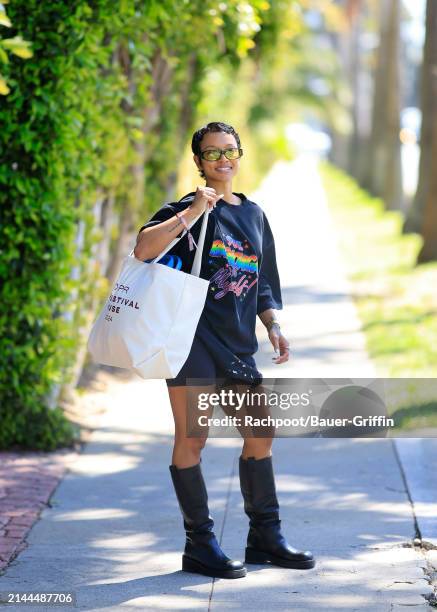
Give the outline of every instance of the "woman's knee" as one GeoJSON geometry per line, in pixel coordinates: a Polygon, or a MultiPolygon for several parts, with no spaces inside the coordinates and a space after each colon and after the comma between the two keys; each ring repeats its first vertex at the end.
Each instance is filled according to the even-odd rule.
{"type": "Polygon", "coordinates": [[[176,436],[174,446],[180,449],[185,449],[192,452],[199,452],[205,447],[207,439],[206,437],[195,437],[191,438],[180,436],[176,436]]]}

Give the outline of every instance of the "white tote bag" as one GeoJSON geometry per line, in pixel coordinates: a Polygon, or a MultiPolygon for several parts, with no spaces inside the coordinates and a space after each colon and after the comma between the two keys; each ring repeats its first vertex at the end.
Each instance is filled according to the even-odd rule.
{"type": "MultiPolygon", "coordinates": [[[[86,345],[94,361],[98,363],[133,370],[144,379],[177,377],[189,354],[208,291],[209,281],[199,277],[209,211],[207,208],[204,215],[191,274],[157,263],[175,244],[187,234],[187,229],[180,237],[175,239],[151,262],[144,262],[133,256],[133,250],[124,260],[120,274],[106,303],[93,325],[86,345]]],[[[198,220],[199,215],[189,224],[188,229],[198,220]]]]}

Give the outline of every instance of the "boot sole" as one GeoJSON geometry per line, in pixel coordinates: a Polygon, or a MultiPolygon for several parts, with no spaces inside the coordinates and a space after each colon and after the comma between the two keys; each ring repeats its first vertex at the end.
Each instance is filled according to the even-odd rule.
{"type": "Polygon", "coordinates": [[[226,578],[231,579],[244,577],[247,573],[247,569],[243,567],[244,568],[233,570],[222,570],[205,566],[201,563],[187,556],[183,555],[182,560],[182,570],[188,572],[202,574],[211,577],[226,578]]]}
{"type": "Polygon", "coordinates": [[[282,567],[296,569],[312,569],[315,565],[315,560],[307,560],[299,561],[287,560],[265,552],[252,549],[246,548],[245,557],[245,563],[252,564],[263,564],[270,563],[282,567]]]}

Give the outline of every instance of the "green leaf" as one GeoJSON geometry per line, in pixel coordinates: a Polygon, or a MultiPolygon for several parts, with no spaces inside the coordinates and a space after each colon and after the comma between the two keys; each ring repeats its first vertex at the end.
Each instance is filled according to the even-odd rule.
{"type": "Polygon", "coordinates": [[[21,36],[15,36],[14,38],[4,39],[2,42],[3,47],[10,50],[14,54],[22,58],[27,59],[33,56],[33,52],[30,48],[30,43],[22,39],[21,36]]]}
{"type": "Polygon", "coordinates": [[[1,46],[1,41],[0,43],[0,61],[4,63],[4,64],[8,64],[9,63],[9,59],[7,54],[1,46]]]}
{"type": "Polygon", "coordinates": [[[12,27],[12,24],[10,20],[7,16],[4,10],[0,10],[0,25],[2,25],[6,27],[12,27]]]}
{"type": "Polygon", "coordinates": [[[0,95],[6,95],[10,93],[10,90],[4,78],[0,75],[0,95]]]}

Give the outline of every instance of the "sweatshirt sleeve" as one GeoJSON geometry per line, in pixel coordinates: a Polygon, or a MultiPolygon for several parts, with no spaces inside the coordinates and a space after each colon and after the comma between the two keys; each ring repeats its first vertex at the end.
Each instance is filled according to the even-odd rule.
{"type": "MultiPolygon", "coordinates": [[[[175,204],[166,203],[157,211],[153,214],[149,221],[144,224],[139,228],[138,233],[140,233],[143,229],[157,225],[162,222],[166,221],[175,215],[175,213],[179,211],[175,204]]],[[[182,225],[182,230],[176,237],[180,237],[184,231],[184,227],[182,225]]]]}
{"type": "Polygon", "coordinates": [[[257,310],[257,315],[270,308],[281,310],[283,308],[279,275],[277,267],[274,239],[268,220],[263,211],[263,226],[262,255],[258,283],[257,310]]]}
{"type": "MultiPolygon", "coordinates": [[[[138,229],[139,234],[143,229],[157,225],[162,222],[166,221],[174,216],[176,212],[180,212],[189,206],[193,198],[189,195],[178,201],[163,204],[151,217],[151,218],[138,229]]],[[[182,237],[168,252],[169,255],[173,255],[179,257],[182,261],[182,271],[190,273],[196,250],[189,251],[189,243],[185,233],[184,237],[185,228],[182,224],[181,230],[176,237],[178,238],[182,237]]],[[[196,243],[198,242],[202,221],[202,216],[192,226],[190,230],[196,243]]],[[[153,261],[149,259],[144,261],[148,262],[153,261]]],[[[209,227],[210,220],[207,222],[209,227]]]]}

